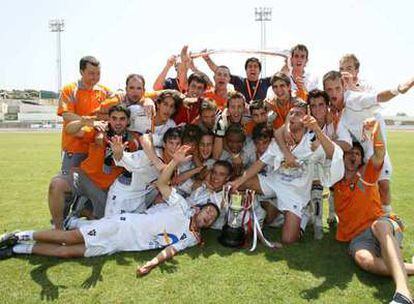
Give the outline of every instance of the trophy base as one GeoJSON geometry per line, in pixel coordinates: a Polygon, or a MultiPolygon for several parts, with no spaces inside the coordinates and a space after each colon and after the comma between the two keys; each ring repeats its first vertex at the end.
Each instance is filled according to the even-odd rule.
{"type": "Polygon", "coordinates": [[[242,247],[245,241],[245,233],[243,228],[241,227],[235,228],[231,227],[226,224],[226,225],[223,226],[221,235],[218,238],[218,240],[223,246],[228,247],[238,248],[242,247]]]}

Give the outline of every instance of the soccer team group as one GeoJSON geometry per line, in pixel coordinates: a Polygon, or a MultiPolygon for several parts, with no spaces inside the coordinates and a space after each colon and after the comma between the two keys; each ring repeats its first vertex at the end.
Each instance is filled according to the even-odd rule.
{"type": "MultiPolygon", "coordinates": [[[[260,225],[281,226],[281,244],[285,246],[298,241],[308,226],[313,225],[314,239],[323,239],[322,205],[324,188],[329,194],[329,223],[337,223],[337,240],[350,243],[349,252],[356,264],[367,271],[392,277],[397,287],[392,303],[412,303],[407,276],[414,273],[414,263],[404,263],[401,252],[403,223],[392,213],[390,192],[391,162],[387,153],[384,120],[378,112],[379,104],[407,92],[414,84],[414,77],[390,90],[376,91],[358,77],[360,63],[354,54],[346,54],[339,61],[339,70],[326,72],[322,79],[323,90],[318,87],[318,79],[305,70],[309,54],[306,46],[299,44],[291,49],[283,68],[270,77],[261,77],[261,61],[253,56],[245,61],[245,77],[233,75],[228,66],[215,64],[207,52],[200,55],[214,74],[213,82],[195,66],[196,61],[184,46],[179,56],[171,56],[153,85],[153,92],[146,91],[144,76],[137,74],[127,76],[125,91],[112,92],[100,83],[100,62],[90,55],[80,59],[80,80],[62,87],[57,114],[63,117],[61,172],[50,181],[48,202],[54,229],[45,231],[24,231],[4,234],[0,240],[0,258],[4,259],[17,254],[33,254],[66,258],[99,256],[121,251],[139,251],[159,248],[163,249],[154,259],[137,268],[137,274],[143,275],[181,250],[201,242],[200,228],[222,229],[228,219],[229,205],[224,189],[240,194],[247,189],[256,191],[253,208],[260,225]],[[172,67],[176,70],[176,78],[166,78],[172,67]]],[[[247,217],[242,220],[242,227],[248,227],[247,217]]]]}

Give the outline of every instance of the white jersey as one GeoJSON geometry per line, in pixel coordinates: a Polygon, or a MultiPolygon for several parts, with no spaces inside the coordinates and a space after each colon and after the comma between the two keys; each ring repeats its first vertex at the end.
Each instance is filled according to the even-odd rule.
{"type": "MultiPolygon", "coordinates": [[[[309,72],[305,72],[303,76],[303,80],[305,88],[306,88],[307,92],[309,92],[314,89],[317,89],[318,87],[318,78],[310,73],[309,72]]],[[[291,84],[291,88],[292,92],[296,92],[298,89],[294,79],[291,75],[290,77],[291,84]]]]}
{"type": "Polygon", "coordinates": [[[172,245],[178,252],[188,247],[193,246],[200,242],[200,237],[199,232],[191,230],[190,226],[192,217],[194,212],[183,198],[173,189],[167,203],[155,206],[140,214],[131,214],[127,213],[113,216],[94,221],[87,225],[80,227],[79,229],[84,238],[86,250],[85,257],[109,254],[121,251],[139,251],[163,248],[172,245]]]}
{"type": "Polygon", "coordinates": [[[337,126],[336,131],[333,123],[327,124],[326,123],[322,129],[322,132],[333,141],[342,141],[347,143],[352,146],[352,137],[343,124],[340,120],[337,126]]]}
{"type": "Polygon", "coordinates": [[[144,106],[143,106],[139,104],[133,104],[127,107],[129,108],[131,113],[130,118],[130,124],[128,128],[128,130],[138,132],[141,134],[145,134],[151,131],[152,127],[152,119],[146,114],[144,106]]]}
{"type": "MultiPolygon", "coordinates": [[[[379,122],[382,136],[385,144],[387,143],[386,138],[386,128],[385,121],[380,112],[380,106],[377,100],[377,94],[375,93],[358,92],[352,91],[346,91],[344,97],[345,107],[342,113],[340,121],[348,131],[362,146],[364,150],[364,161],[367,162],[374,152],[372,140],[367,136],[363,136],[363,122],[368,118],[374,118],[379,122]]],[[[386,152],[384,163],[379,180],[390,180],[392,173],[392,164],[388,152],[386,152]]]]}
{"type": "Polygon", "coordinates": [[[155,126],[154,131],[153,135],[152,133],[153,143],[154,147],[161,148],[163,147],[163,137],[165,133],[166,133],[168,129],[176,127],[176,125],[174,121],[170,119],[168,119],[165,123],[161,125],[155,126]]]}
{"type": "Polygon", "coordinates": [[[301,218],[303,206],[304,208],[310,200],[310,196],[312,181],[314,177],[316,167],[315,164],[320,163],[322,172],[319,174],[322,185],[327,186],[331,186],[342,178],[344,173],[343,154],[342,150],[336,144],[332,159],[328,161],[325,157],[325,153],[321,145],[314,151],[311,150],[312,141],[315,136],[313,132],[306,132],[300,142],[292,151],[300,166],[295,168],[285,167],[283,164],[284,157],[277,144],[272,142],[265,153],[261,156],[260,160],[264,163],[273,166],[274,170],[270,175],[264,176],[259,175],[260,185],[266,198],[277,195],[279,210],[292,212],[301,218]]]}
{"type": "Polygon", "coordinates": [[[363,133],[363,123],[366,119],[374,117],[381,125],[381,132],[386,144],[385,123],[383,117],[379,112],[380,108],[379,104],[377,101],[377,94],[373,94],[350,91],[346,91],[344,95],[345,108],[344,109],[341,116],[340,122],[356,140],[360,142],[364,149],[366,162],[373,154],[373,144],[371,140],[364,138],[363,133]]]}
{"type": "Polygon", "coordinates": [[[115,161],[116,165],[124,168],[133,174],[132,175],[130,183],[125,183],[123,176],[119,176],[111,186],[108,192],[105,212],[105,216],[127,212],[133,213],[142,211],[146,209],[145,199],[146,195],[155,188],[154,183],[158,178],[160,174],[159,172],[148,158],[146,154],[142,149],[134,152],[124,152],[120,161],[115,161]]]}

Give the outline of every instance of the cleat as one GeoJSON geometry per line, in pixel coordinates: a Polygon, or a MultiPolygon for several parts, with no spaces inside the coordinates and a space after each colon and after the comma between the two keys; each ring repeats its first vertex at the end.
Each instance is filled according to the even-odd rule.
{"type": "Polygon", "coordinates": [[[18,238],[15,233],[5,233],[7,234],[3,234],[0,238],[0,249],[12,247],[17,244],[18,240],[18,238]]]}
{"type": "Polygon", "coordinates": [[[0,249],[0,260],[2,260],[10,258],[13,256],[14,256],[14,251],[13,253],[12,247],[8,247],[0,249]]]}
{"type": "Polygon", "coordinates": [[[407,297],[402,294],[398,292],[396,292],[393,297],[391,302],[389,303],[392,304],[413,304],[413,301],[407,297]]]}

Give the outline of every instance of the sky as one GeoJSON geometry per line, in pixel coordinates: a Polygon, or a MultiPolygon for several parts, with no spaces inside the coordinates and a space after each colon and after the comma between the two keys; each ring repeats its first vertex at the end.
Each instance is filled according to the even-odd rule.
{"type": "MultiPolygon", "coordinates": [[[[328,71],[338,69],[339,58],[346,53],[354,53],[361,60],[360,76],[379,90],[393,88],[401,82],[414,76],[414,17],[414,0],[393,1],[377,0],[250,1],[230,0],[187,1],[79,0],[65,1],[61,0],[21,0],[3,1],[0,22],[0,89],[34,89],[57,90],[56,47],[56,34],[49,31],[48,20],[61,17],[65,22],[65,30],[62,34],[62,82],[67,83],[79,79],[79,59],[86,55],[93,55],[100,60],[102,67],[101,83],[113,89],[123,88],[126,76],[130,73],[139,73],[145,76],[148,90],[152,89],[153,82],[170,55],[179,53],[182,46],[188,44],[191,51],[198,51],[205,48],[214,49],[260,49],[260,24],[254,20],[254,7],[272,7],[272,20],[266,23],[267,49],[288,49],[299,42],[308,46],[310,54],[307,70],[320,78],[328,71]]],[[[388,116],[401,111],[414,116],[414,88],[408,94],[397,97],[384,107],[383,113],[388,116]]],[[[244,75],[244,62],[248,55],[240,54],[211,55],[215,63],[228,65],[234,75],[244,75]]],[[[270,75],[278,70],[283,63],[280,59],[267,57],[266,73],[270,75]]],[[[208,68],[201,59],[194,62],[202,70],[208,72],[208,68]]]]}

